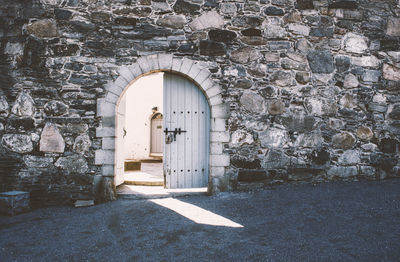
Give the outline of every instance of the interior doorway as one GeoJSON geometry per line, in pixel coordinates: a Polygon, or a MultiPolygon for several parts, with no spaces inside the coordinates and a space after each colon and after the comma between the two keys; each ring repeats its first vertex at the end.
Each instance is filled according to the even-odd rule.
{"type": "MultiPolygon", "coordinates": [[[[163,155],[163,115],[160,113],[154,113],[151,119],[151,135],[150,156],[158,157],[163,155]]],[[[158,109],[154,108],[153,110],[155,111],[158,109]]]]}
{"type": "Polygon", "coordinates": [[[141,77],[128,86],[118,102],[116,121],[116,185],[129,184],[145,186],[161,186],[168,189],[199,188],[208,187],[209,161],[210,109],[204,94],[192,81],[180,75],[164,72],[159,72],[141,77]]]}

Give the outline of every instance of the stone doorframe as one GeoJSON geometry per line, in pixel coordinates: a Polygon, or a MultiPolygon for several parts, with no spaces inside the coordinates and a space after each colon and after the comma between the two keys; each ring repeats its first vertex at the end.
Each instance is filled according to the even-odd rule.
{"type": "Polygon", "coordinates": [[[208,69],[192,59],[175,57],[171,54],[156,54],[158,55],[141,56],[133,65],[120,67],[119,72],[120,76],[116,80],[105,85],[106,92],[105,97],[97,100],[97,115],[101,120],[100,126],[96,130],[96,137],[101,138],[102,142],[101,149],[95,150],[95,164],[101,166],[101,177],[96,180],[109,180],[114,177],[115,155],[116,108],[122,95],[131,84],[141,77],[156,72],[172,72],[183,76],[195,83],[205,96],[209,104],[211,113],[210,136],[209,174],[208,193],[211,194],[220,191],[221,188],[226,188],[227,179],[225,179],[225,172],[230,164],[230,158],[229,154],[223,152],[224,143],[229,143],[230,137],[226,124],[229,114],[229,105],[223,102],[221,94],[222,90],[221,87],[210,79],[211,74],[208,69]]]}

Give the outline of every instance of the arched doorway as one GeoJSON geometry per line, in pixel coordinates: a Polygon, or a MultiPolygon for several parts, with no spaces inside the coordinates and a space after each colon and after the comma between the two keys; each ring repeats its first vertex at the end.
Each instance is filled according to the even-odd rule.
{"type": "Polygon", "coordinates": [[[99,166],[101,177],[95,182],[105,180],[109,181],[112,180],[118,185],[117,163],[118,159],[117,149],[118,145],[116,135],[118,133],[117,106],[120,102],[122,96],[129,86],[138,79],[146,75],[156,72],[169,72],[178,74],[192,81],[204,95],[210,107],[209,151],[208,160],[209,165],[208,190],[210,194],[226,189],[228,181],[228,177],[226,173],[230,165],[230,160],[229,153],[223,151],[224,145],[229,142],[230,138],[229,132],[227,128],[226,121],[229,117],[229,104],[223,101],[222,96],[222,88],[215,82],[212,79],[210,71],[206,67],[207,65],[187,58],[175,57],[171,54],[159,54],[139,57],[135,63],[129,66],[122,66],[119,70],[120,75],[115,81],[111,81],[105,85],[106,92],[104,97],[97,100],[97,115],[100,121],[100,125],[96,130],[96,136],[102,141],[101,148],[96,150],[95,159],[95,164],[99,166]]]}

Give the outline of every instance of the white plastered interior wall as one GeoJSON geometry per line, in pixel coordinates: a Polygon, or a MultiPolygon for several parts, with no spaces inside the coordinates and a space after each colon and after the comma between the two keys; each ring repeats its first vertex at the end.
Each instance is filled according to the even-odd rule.
{"type": "Polygon", "coordinates": [[[153,114],[152,108],[157,107],[157,112],[163,113],[163,73],[159,72],[142,77],[133,83],[127,90],[124,95],[126,99],[126,108],[124,126],[126,133],[123,142],[124,159],[130,159],[139,160],[149,158],[150,151],[151,127],[151,117],[153,114]]]}

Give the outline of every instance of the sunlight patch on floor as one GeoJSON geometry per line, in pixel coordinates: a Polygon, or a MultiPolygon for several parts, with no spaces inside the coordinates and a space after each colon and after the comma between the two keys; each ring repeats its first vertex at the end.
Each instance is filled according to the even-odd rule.
{"type": "Polygon", "coordinates": [[[221,226],[239,228],[243,228],[243,226],[228,219],[212,212],[191,204],[172,198],[166,198],[164,199],[154,199],[149,201],[153,201],[152,202],[169,209],[195,222],[199,224],[203,224],[217,226],[221,226]]]}

